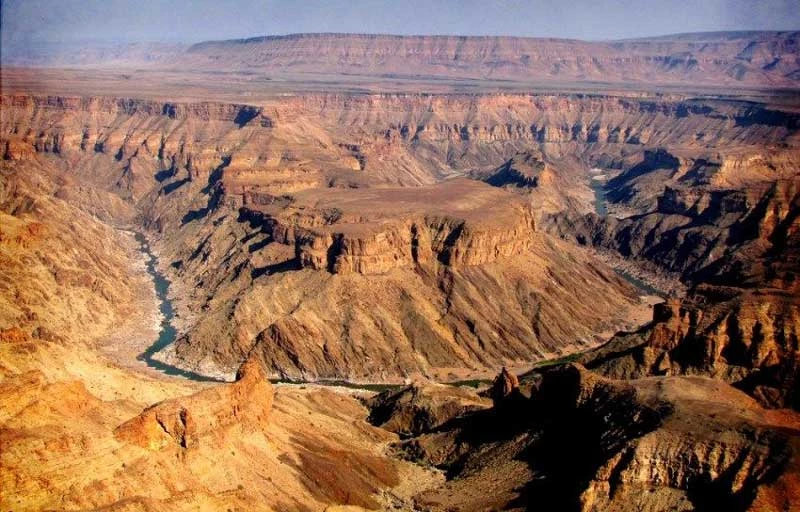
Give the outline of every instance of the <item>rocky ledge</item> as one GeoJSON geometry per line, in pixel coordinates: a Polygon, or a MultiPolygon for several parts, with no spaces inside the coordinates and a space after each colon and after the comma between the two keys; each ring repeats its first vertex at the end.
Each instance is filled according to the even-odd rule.
{"type": "MultiPolygon", "coordinates": [[[[723,508],[727,510],[772,510],[777,502],[787,510],[798,505],[798,497],[791,487],[798,478],[797,464],[800,433],[800,417],[794,412],[765,410],[741,392],[720,381],[702,377],[664,377],[620,381],[606,378],[572,363],[527,376],[523,381],[532,389],[530,398],[520,393],[511,374],[499,376],[493,389],[496,396],[494,408],[467,412],[444,425],[422,431],[396,445],[405,456],[446,469],[447,483],[417,495],[417,503],[431,510],[529,510],[534,504],[567,510],[690,510],[723,508]]],[[[452,389],[453,403],[459,403],[462,390],[452,389]]],[[[384,407],[373,403],[373,413],[384,407]]],[[[405,417],[405,409],[396,413],[405,417]]]]}
{"type": "Polygon", "coordinates": [[[258,226],[276,242],[294,247],[298,266],[338,273],[378,274],[400,267],[428,266],[438,263],[457,268],[489,263],[530,249],[535,229],[532,210],[524,201],[500,193],[478,182],[463,179],[450,181],[439,185],[414,189],[391,189],[306,192],[292,196],[288,204],[277,201],[265,206],[247,205],[240,214],[253,225],[258,226]]]}
{"type": "Polygon", "coordinates": [[[114,433],[118,439],[152,450],[158,450],[168,447],[192,448],[209,436],[221,437],[229,428],[237,428],[245,431],[262,430],[265,426],[273,401],[273,390],[258,360],[249,360],[241,366],[235,383],[216,386],[187,397],[173,398],[148,407],[141,414],[118,426],[114,433]]]}

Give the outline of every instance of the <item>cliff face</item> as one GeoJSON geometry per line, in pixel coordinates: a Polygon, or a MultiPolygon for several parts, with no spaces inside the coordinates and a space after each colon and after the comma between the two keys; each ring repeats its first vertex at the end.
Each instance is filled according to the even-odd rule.
{"type": "Polygon", "coordinates": [[[335,122],[345,126],[382,127],[374,132],[391,140],[395,139],[428,142],[447,140],[454,143],[471,141],[498,142],[521,139],[539,143],[613,143],[655,146],[680,143],[717,145],[721,142],[736,142],[740,144],[774,144],[789,136],[797,137],[798,115],[747,102],[704,100],[664,96],[659,99],[626,97],[612,95],[556,94],[415,95],[409,94],[354,95],[330,94],[326,95],[303,95],[283,101],[277,108],[278,116],[314,114],[322,122],[335,122]]]}
{"type": "Polygon", "coordinates": [[[75,171],[138,200],[155,187],[173,193],[193,179],[206,186],[208,180],[223,181],[227,194],[242,195],[256,186],[268,186],[274,195],[320,186],[408,185],[431,184],[457,170],[492,169],[518,152],[537,147],[556,160],[575,153],[590,158],[618,159],[654,146],[715,147],[730,144],[760,147],[797,141],[798,115],[774,111],[747,103],[680,100],[643,100],[617,97],[501,95],[469,96],[379,95],[303,95],[257,107],[218,103],[168,103],[128,99],[3,96],[3,153],[8,158],[22,158],[31,151],[68,155],[75,171]]]}
{"type": "Polygon", "coordinates": [[[635,378],[654,375],[700,374],[722,379],[747,392],[767,407],[800,407],[797,394],[800,356],[796,342],[800,333],[800,308],[796,294],[774,289],[743,290],[738,288],[725,288],[702,285],[693,291],[686,300],[674,299],[656,307],[652,326],[637,333],[617,337],[607,345],[584,356],[587,366],[600,373],[615,378],[635,378]]]}
{"type": "Polygon", "coordinates": [[[556,220],[556,230],[565,236],[617,251],[624,256],[650,261],[662,268],[695,281],[711,281],[717,284],[762,284],[779,288],[794,287],[793,278],[787,277],[786,260],[797,257],[797,242],[800,175],[794,150],[763,150],[712,157],[678,157],[665,151],[645,153],[643,160],[607,183],[605,189],[612,214],[602,219],[591,215],[580,219],[569,213],[556,220]]]}
{"type": "MultiPolygon", "coordinates": [[[[458,507],[463,510],[526,510],[542,504],[568,510],[692,510],[713,507],[729,510],[759,510],[778,502],[791,509],[798,499],[791,487],[797,478],[797,414],[764,410],[746,395],[719,381],[698,377],[664,377],[625,381],[606,379],[577,365],[566,365],[529,376],[530,398],[518,392],[499,395],[492,410],[465,411],[443,426],[420,430],[397,446],[407,457],[436,465],[448,471],[447,483],[417,495],[417,502],[436,511],[458,507]]],[[[449,402],[454,405],[461,401],[454,390],[449,402]]],[[[394,409],[398,419],[404,417],[405,409],[394,409]]],[[[382,411],[383,403],[377,403],[372,411],[382,411]]]]}
{"type": "Polygon", "coordinates": [[[408,189],[359,190],[300,193],[293,196],[291,203],[259,205],[246,196],[239,214],[272,241],[293,247],[299,267],[338,273],[383,274],[395,268],[411,268],[419,264],[431,269],[436,262],[455,268],[491,263],[531,249],[535,229],[532,209],[523,201],[503,194],[469,180],[453,180],[446,185],[408,189]]]}
{"type": "MultiPolygon", "coordinates": [[[[587,255],[573,252],[569,246],[536,236],[531,237],[531,249],[490,263],[452,267],[437,261],[396,266],[384,273],[339,272],[300,267],[293,251],[265,267],[248,264],[249,254],[230,245],[230,235],[217,231],[194,260],[182,264],[186,276],[198,275],[215,295],[208,303],[208,310],[175,346],[178,359],[195,367],[228,365],[250,354],[259,354],[276,376],[305,379],[346,377],[355,380],[385,381],[416,373],[452,379],[471,373],[482,374],[495,364],[523,364],[526,360],[544,358],[593,342],[595,329],[607,330],[635,301],[626,287],[614,274],[593,265],[587,255]],[[210,263],[223,256],[219,275],[200,271],[205,256],[210,263]],[[598,298],[590,305],[572,293],[576,286],[598,298]]],[[[280,256],[284,245],[269,241],[262,251],[280,256]]]]}
{"type": "Polygon", "coordinates": [[[271,119],[262,116],[262,109],[248,105],[207,102],[188,103],[178,102],[160,102],[131,98],[97,97],[76,97],[12,95],[4,97],[3,106],[21,117],[30,116],[49,111],[62,114],[83,112],[95,114],[109,114],[113,116],[164,116],[173,120],[222,121],[233,122],[239,125],[243,125],[258,117],[257,122],[263,126],[270,127],[271,119]]]}

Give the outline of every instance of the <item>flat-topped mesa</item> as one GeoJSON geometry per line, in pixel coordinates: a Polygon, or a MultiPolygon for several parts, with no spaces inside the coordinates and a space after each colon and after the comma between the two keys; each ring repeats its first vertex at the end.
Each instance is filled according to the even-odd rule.
{"type": "Polygon", "coordinates": [[[252,222],[260,223],[275,242],[294,246],[299,266],[336,273],[381,274],[400,267],[429,266],[437,263],[455,268],[489,263],[529,250],[535,230],[533,209],[525,201],[470,180],[454,180],[437,186],[414,189],[389,189],[305,192],[290,205],[278,198],[269,205],[250,204],[243,212],[252,222]]]}
{"type": "Polygon", "coordinates": [[[371,76],[408,76],[410,70],[422,77],[552,81],[565,82],[632,82],[702,84],[748,84],[793,87],[797,80],[797,68],[794,58],[797,51],[797,32],[729,32],[669,36],[634,40],[591,42],[568,39],[511,37],[505,36],[413,36],[346,34],[297,34],[222,41],[208,41],[195,44],[170,62],[171,67],[198,70],[216,69],[257,71],[264,73],[302,73],[353,74],[371,76]]]}

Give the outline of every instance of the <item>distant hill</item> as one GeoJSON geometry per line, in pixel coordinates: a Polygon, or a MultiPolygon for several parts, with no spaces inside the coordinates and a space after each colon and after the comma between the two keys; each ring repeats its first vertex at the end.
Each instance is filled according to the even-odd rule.
{"type": "Polygon", "coordinates": [[[287,73],[344,74],[383,77],[416,77],[450,79],[478,79],[530,81],[713,85],[800,88],[800,32],[755,32],[751,31],[684,34],[617,41],[590,42],[570,39],[461,36],[406,36],[351,34],[300,34],[205,42],[189,46],[174,44],[70,45],[47,48],[13,48],[3,56],[5,64],[36,66],[142,66],[199,71],[244,71],[276,74],[287,73]]]}
{"type": "Polygon", "coordinates": [[[43,42],[28,44],[15,43],[6,45],[2,52],[2,65],[34,67],[110,67],[147,66],[159,63],[174,63],[190,45],[175,43],[144,42],[132,43],[121,43],[98,41],[82,41],[65,43],[43,42]]]}

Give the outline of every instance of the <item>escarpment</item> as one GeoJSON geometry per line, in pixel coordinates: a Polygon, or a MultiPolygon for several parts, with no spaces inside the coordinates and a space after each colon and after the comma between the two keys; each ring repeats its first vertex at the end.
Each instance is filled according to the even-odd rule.
{"type": "Polygon", "coordinates": [[[636,378],[651,375],[699,374],[721,379],[749,393],[767,407],[799,407],[797,389],[800,355],[797,342],[800,336],[800,305],[795,294],[777,290],[747,290],[701,285],[684,300],[673,299],[655,308],[652,326],[637,333],[619,336],[600,349],[582,356],[588,367],[614,378],[636,378]]]}
{"type": "Polygon", "coordinates": [[[70,112],[74,114],[81,112],[96,114],[104,114],[147,117],[152,116],[162,116],[176,120],[219,121],[232,122],[241,127],[255,119],[261,127],[271,127],[273,121],[263,113],[263,109],[247,105],[211,102],[184,103],[180,102],[160,102],[135,98],[36,96],[25,95],[8,95],[3,97],[3,105],[11,112],[16,112],[15,116],[35,116],[39,114],[47,115],[48,110],[55,114],[70,112]]]}
{"type": "Polygon", "coordinates": [[[296,74],[310,75],[305,81],[338,75],[340,81],[356,76],[374,79],[439,80],[467,79],[484,83],[509,82],[566,84],[587,83],[595,87],[604,83],[639,86],[644,83],[687,87],[708,86],[796,87],[798,72],[796,57],[798,51],[797,32],[740,31],[685,34],[617,41],[584,41],[569,39],[514,37],[351,34],[294,34],[219,41],[207,41],[188,46],[177,44],[127,44],[77,43],[29,48],[12,44],[4,57],[4,63],[45,66],[94,68],[111,66],[138,70],[201,73],[237,72],[297,79],[296,74]]]}
{"type": "Polygon", "coordinates": [[[323,186],[410,185],[431,184],[457,171],[495,167],[518,152],[537,147],[553,158],[575,153],[618,159],[654,146],[684,145],[714,147],[724,144],[769,145],[796,140],[797,115],[786,111],[770,116],[766,107],[727,101],[675,99],[660,100],[576,95],[377,95],[353,96],[332,94],[291,97],[258,106],[206,102],[170,103],[131,99],[3,96],[3,140],[8,156],[26,154],[27,148],[77,159],[72,168],[95,183],[141,200],[151,189],[176,192],[192,181],[206,185],[225,176],[226,190],[238,195],[265,186],[276,194],[323,186]]]}
{"type": "MultiPolygon", "coordinates": [[[[691,510],[722,506],[730,510],[757,510],[774,498],[792,508],[798,496],[786,487],[796,480],[798,414],[764,410],[750,398],[720,381],[699,377],[663,377],[625,381],[606,379],[578,365],[565,365],[526,377],[532,379],[530,399],[518,393],[497,399],[492,409],[474,411],[444,425],[421,430],[397,445],[407,457],[434,464],[448,471],[446,483],[417,495],[417,502],[433,510],[446,510],[457,505],[465,510],[505,509],[522,511],[539,504],[573,510],[691,510]]],[[[379,402],[373,412],[384,410],[379,402]]],[[[398,419],[406,413],[396,409],[398,419]]]]}
{"type": "MultiPolygon", "coordinates": [[[[632,381],[638,396],[644,404],[658,399],[668,411],[658,428],[630,441],[598,468],[587,488],[581,493],[580,502],[582,510],[604,509],[635,510],[641,507],[691,509],[722,506],[731,510],[759,509],[755,502],[759,487],[769,488],[774,479],[795,477],[791,461],[798,456],[792,439],[797,419],[766,415],[755,405],[730,388],[710,380],[695,378],[672,378],[656,384],[645,381],[632,381]],[[747,422],[751,426],[743,428],[740,422],[747,422]],[[705,410],[698,409],[698,404],[703,404],[705,410]],[[667,461],[682,461],[675,465],[667,461]]],[[[785,499],[791,503],[796,499],[790,492],[785,499]]]]}
{"type": "Polygon", "coordinates": [[[161,67],[205,69],[256,69],[268,72],[340,73],[379,76],[408,77],[410,68],[417,75],[455,78],[492,79],[626,82],[648,80],[657,83],[749,83],[779,85],[794,85],[797,68],[791,57],[797,52],[797,34],[793,32],[740,32],[727,34],[676,35],[659,38],[606,42],[508,37],[404,36],[355,34],[300,34],[260,37],[238,40],[201,42],[192,46],[166,63],[157,61],[161,67]]]}
{"type": "Polygon", "coordinates": [[[17,328],[42,341],[76,340],[87,343],[112,332],[139,310],[137,303],[138,282],[131,254],[136,248],[132,238],[116,231],[101,220],[112,216],[122,219],[134,216],[133,209],[113,195],[84,189],[73,181],[65,179],[48,167],[29,161],[19,161],[10,166],[0,161],[0,275],[4,292],[0,297],[0,329],[17,328]],[[75,315],[80,315],[81,322],[75,322],[75,315]],[[70,219],[68,226],[64,226],[64,219],[70,219]]]}
{"type": "Polygon", "coordinates": [[[288,99],[275,108],[279,119],[294,115],[314,115],[323,123],[336,122],[344,126],[381,127],[374,133],[389,142],[404,140],[422,145],[446,141],[468,147],[477,142],[492,142],[496,144],[518,140],[541,144],[585,143],[594,144],[627,144],[652,147],[683,144],[714,147],[724,142],[773,145],[787,139],[796,141],[799,116],[793,112],[773,111],[766,107],[746,102],[690,99],[681,97],[656,99],[576,94],[524,94],[428,95],[392,94],[357,96],[340,94],[320,95],[310,94],[288,99]]]}

